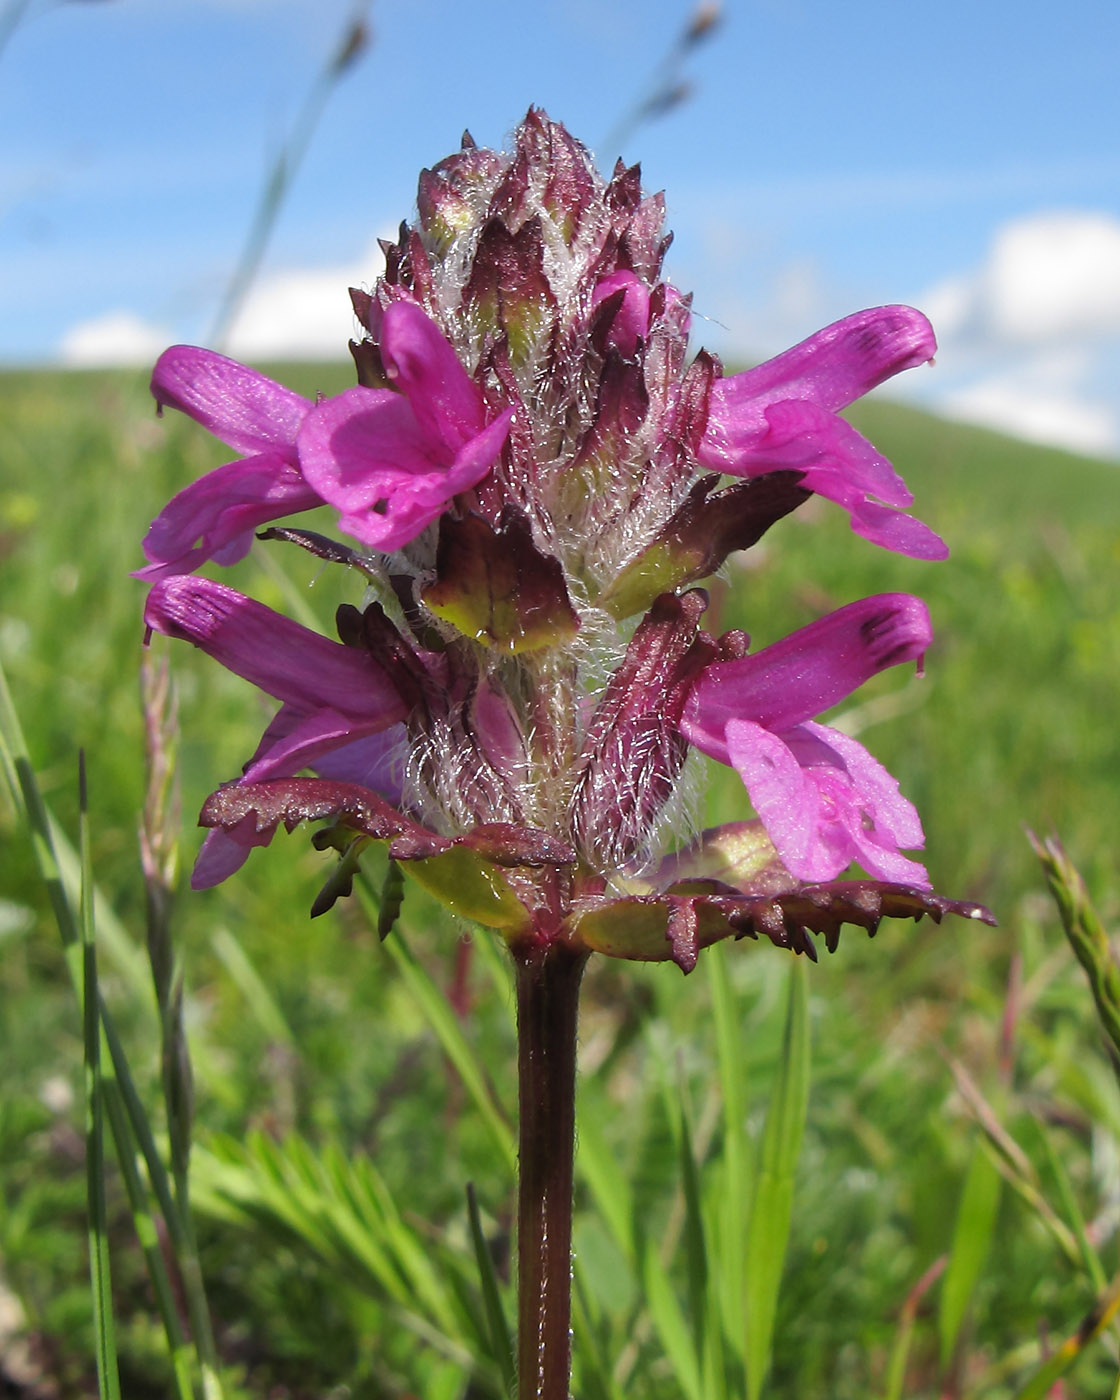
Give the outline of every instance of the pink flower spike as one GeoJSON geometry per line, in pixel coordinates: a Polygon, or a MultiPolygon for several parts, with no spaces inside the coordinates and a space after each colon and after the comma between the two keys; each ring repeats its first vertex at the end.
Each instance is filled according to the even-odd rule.
{"type": "Polygon", "coordinates": [[[331,708],[368,727],[364,732],[386,727],[404,718],[406,709],[394,684],[367,653],[333,642],[223,585],[204,579],[179,575],[156,582],[149,594],[145,610],[146,625],[162,634],[190,641],[230,670],[305,714],[331,708]]]}
{"type": "Polygon", "coordinates": [[[298,428],[311,405],[309,400],[253,370],[215,352],[197,347],[180,345],[170,348],[161,355],[152,373],[151,391],[161,409],[168,405],[188,415],[241,454],[249,455],[278,450],[287,461],[295,462],[294,444],[298,428]]]}

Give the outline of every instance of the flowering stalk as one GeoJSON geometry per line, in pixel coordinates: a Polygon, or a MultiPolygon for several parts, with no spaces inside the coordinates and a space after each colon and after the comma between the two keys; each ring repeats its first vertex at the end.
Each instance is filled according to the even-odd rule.
{"type": "Polygon", "coordinates": [[[571,1179],[578,980],[591,953],[694,967],[701,950],[718,939],[751,937],[815,957],[814,932],[832,949],[845,922],[874,933],[883,916],[991,919],[983,908],[937,896],[912,852],[924,844],[919,815],[862,745],[817,718],[882,669],[921,660],[933,637],[925,604],[905,593],[859,599],[758,652],[743,632],[706,632],[704,579],[816,493],[844,508],[857,535],[920,560],[945,557],[943,541],[910,514],[905,482],[837,412],[890,375],[930,360],[936,346],[927,319],[908,307],[878,307],[846,318],[758,368],[729,377],[705,350],[688,362],[689,300],[661,278],[663,200],[643,194],[637,167],[601,179],[584,148],[539,111],[529,111],[508,154],[464,145],[420,179],[417,222],[384,248],[387,268],[372,290],[350,293],[363,334],[352,346],[358,385],[314,403],[209,350],[175,346],[155,366],[153,394],[220,435],[240,456],[181,491],[155,520],[145,540],[148,628],[190,641],[280,702],[243,774],[208,798],[199,820],[209,831],[192,875],[196,888],[218,884],[283,825],[323,820],[313,844],[341,856],[312,909],[318,914],[347,892],[362,851],[372,842],[455,913],[503,936],[517,969],[521,1119],[520,1364],[522,1399],[567,1396],[571,1179]],[[238,560],[260,538],[293,543],[356,574],[365,596],[338,609],[334,642],[193,571],[238,560]],[[702,754],[736,769],[756,816],[698,833],[688,817],[702,754]],[[274,521],[325,504],[350,543],[274,521]],[[855,861],[868,877],[842,878],[855,861]]]}
{"type": "Polygon", "coordinates": [[[547,947],[514,951],[517,1000],[519,1108],[518,1293],[518,1400],[568,1400],[570,1353],[572,1196],[575,1122],[576,1043],[579,987],[588,955],[555,943],[547,947]]]}

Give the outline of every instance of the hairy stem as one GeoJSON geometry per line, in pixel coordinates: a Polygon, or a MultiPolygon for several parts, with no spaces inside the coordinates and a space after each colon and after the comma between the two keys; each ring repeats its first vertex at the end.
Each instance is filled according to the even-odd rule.
{"type": "Polygon", "coordinates": [[[576,1040],[579,988],[586,957],[559,942],[539,947],[515,948],[518,1013],[520,1154],[518,1230],[518,1400],[568,1400],[571,1363],[570,1330],[571,1302],[571,1238],[575,1108],[576,1040]]]}

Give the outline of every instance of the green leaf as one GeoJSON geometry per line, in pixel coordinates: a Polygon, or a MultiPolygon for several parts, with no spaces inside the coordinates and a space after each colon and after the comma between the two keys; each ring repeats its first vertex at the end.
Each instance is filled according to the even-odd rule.
{"type": "Polygon", "coordinates": [[[484,1236],[474,1188],[468,1182],[467,1189],[468,1214],[472,1242],[486,1318],[491,1359],[498,1366],[505,1392],[512,1394],[516,1380],[515,1357],[511,1333],[502,1305],[500,1291],[492,1257],[484,1236]]]}
{"type": "Polygon", "coordinates": [[[948,1266],[942,1283],[938,1323],[941,1366],[946,1366],[950,1361],[968,1305],[991,1244],[1001,1192],[1001,1176],[979,1139],[974,1145],[958,1210],[948,1266]]]}
{"type": "Polygon", "coordinates": [[[454,914],[466,920],[508,933],[524,930],[530,922],[528,912],[510,887],[499,867],[462,844],[435,856],[403,862],[404,872],[430,893],[454,914]]]}
{"type": "Polygon", "coordinates": [[[810,493],[799,486],[800,472],[783,471],[736,483],[712,494],[717,478],[705,477],[693,488],[685,502],[656,538],[621,571],[599,601],[619,620],[646,609],[659,594],[673,591],[716,572],[732,551],[745,549],[758,541],[770,525],[808,499],[810,493]]]}
{"type": "Polygon", "coordinates": [[[758,1400],[769,1364],[779,1289],[791,1223],[796,1169],[806,1123],[810,1075],[810,1037],[806,969],[800,958],[790,966],[787,1011],[780,1062],[761,1142],[759,1172],[752,1205],[745,1271],[746,1317],[744,1325],[748,1400],[758,1400]]]}

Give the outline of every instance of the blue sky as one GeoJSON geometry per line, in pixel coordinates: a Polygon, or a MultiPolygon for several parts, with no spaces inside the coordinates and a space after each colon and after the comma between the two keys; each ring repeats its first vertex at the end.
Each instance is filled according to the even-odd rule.
{"type": "MultiPolygon", "coordinates": [[[[675,241],[667,264],[672,281],[695,292],[697,338],[729,357],[768,354],[865,305],[906,300],[931,312],[943,343],[935,370],[914,371],[896,386],[934,408],[1031,436],[1120,457],[1120,8],[1114,1],[944,0],[929,7],[877,0],[725,0],[723,25],[688,60],[692,99],[624,141],[622,155],[642,162],[647,187],[665,189],[675,241]]],[[[355,2],[334,0],[21,0],[29,8],[0,56],[0,363],[141,361],[170,340],[206,341],[268,169],[355,2]]],[[[244,358],[329,352],[350,334],[346,282],[372,283],[379,269],[375,240],[411,213],[417,172],[456,147],[464,126],[482,143],[499,145],[530,103],[542,105],[611,164],[618,151],[602,149],[691,12],[692,0],[372,0],[373,46],[336,89],[276,229],[261,276],[229,343],[244,358]]]]}

